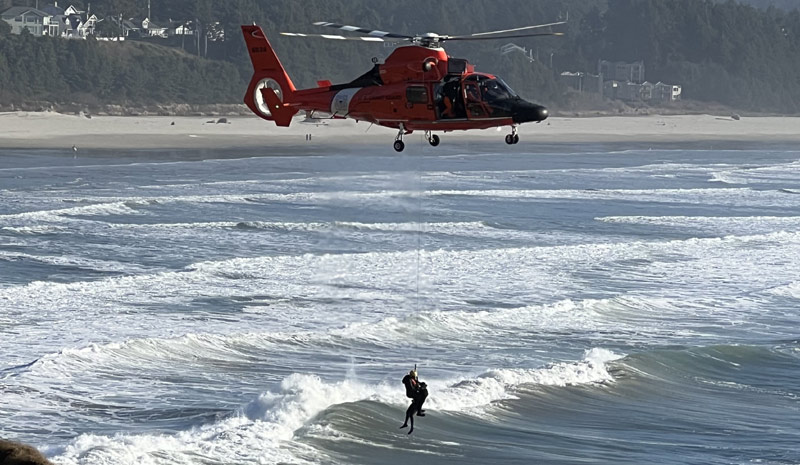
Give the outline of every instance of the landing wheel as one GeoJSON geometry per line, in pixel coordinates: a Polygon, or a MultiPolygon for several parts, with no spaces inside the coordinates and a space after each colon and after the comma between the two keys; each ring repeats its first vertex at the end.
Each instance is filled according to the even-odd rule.
{"type": "Polygon", "coordinates": [[[505,137],[505,141],[508,145],[517,144],[519,141],[519,137],[517,134],[517,126],[513,124],[511,128],[512,130],[511,134],[506,135],[505,137]]]}
{"type": "Polygon", "coordinates": [[[404,142],[401,140],[396,140],[393,145],[394,150],[398,152],[402,152],[404,150],[405,146],[404,142]]]}
{"type": "Polygon", "coordinates": [[[440,144],[440,140],[439,136],[434,134],[433,136],[432,134],[428,140],[430,145],[436,147],[434,146],[438,146],[440,144]]]}

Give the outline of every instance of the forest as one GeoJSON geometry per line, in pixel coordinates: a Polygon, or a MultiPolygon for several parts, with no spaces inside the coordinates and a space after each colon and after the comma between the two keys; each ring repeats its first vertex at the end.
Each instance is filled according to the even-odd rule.
{"type": "MultiPolygon", "coordinates": [[[[446,44],[449,55],[470,59],[479,70],[499,75],[524,97],[557,107],[575,98],[557,78],[564,71],[596,73],[598,60],[645,61],[648,79],[683,85],[683,99],[727,106],[746,111],[794,114],[800,112],[800,12],[785,0],[721,0],[503,0],[379,1],[355,0],[225,0],[151,0],[153,21],[190,20],[205,24],[218,23],[225,32],[225,40],[210,42],[199,58],[193,50],[162,46],[169,41],[154,39],[116,43],[33,37],[29,35],[11,35],[0,21],[0,103],[35,101],[130,104],[155,103],[239,103],[252,70],[239,30],[239,24],[261,24],[297,86],[313,86],[318,79],[345,82],[370,69],[372,56],[383,60],[393,49],[382,44],[292,38],[278,35],[280,31],[315,33],[329,32],[310,25],[316,21],[333,21],[406,34],[428,33],[461,34],[509,28],[569,18],[564,37],[513,38],[513,43],[530,51],[528,56],[521,53],[501,54],[499,49],[511,40],[446,44]]],[[[143,18],[147,13],[147,0],[74,0],[75,6],[86,7],[90,3],[93,14],[143,18]]],[[[30,0],[14,0],[15,5],[36,3],[30,0]]],[[[0,11],[12,1],[0,0],[0,11]]]]}

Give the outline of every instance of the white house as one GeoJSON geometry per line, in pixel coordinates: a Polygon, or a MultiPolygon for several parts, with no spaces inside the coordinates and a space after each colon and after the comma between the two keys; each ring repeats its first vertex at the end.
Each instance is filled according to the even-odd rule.
{"type": "Polygon", "coordinates": [[[12,34],[21,34],[23,30],[27,29],[30,34],[37,36],[58,36],[58,23],[51,23],[53,16],[36,8],[24,7],[11,7],[0,14],[0,18],[10,24],[12,34]]]}
{"type": "Polygon", "coordinates": [[[63,9],[59,8],[57,2],[52,5],[45,6],[42,10],[26,7],[13,7],[1,13],[0,17],[11,25],[13,34],[19,34],[26,28],[32,35],[84,39],[94,34],[94,30],[98,19],[95,15],[79,10],[73,6],[63,9]]]}
{"type": "Polygon", "coordinates": [[[168,36],[194,36],[194,26],[192,21],[182,21],[174,20],[170,19],[169,24],[168,36]]]}
{"type": "Polygon", "coordinates": [[[168,36],[168,32],[169,28],[159,26],[152,22],[149,18],[145,18],[142,22],[142,29],[147,36],[154,37],[160,37],[165,38],[168,36]]]}
{"type": "Polygon", "coordinates": [[[605,80],[614,80],[624,82],[631,82],[641,84],[645,82],[645,66],[644,61],[639,61],[631,63],[619,62],[613,62],[601,60],[598,65],[598,74],[602,74],[605,80]]]}
{"type": "Polygon", "coordinates": [[[64,10],[64,19],[61,31],[60,37],[85,39],[89,36],[94,35],[94,31],[98,18],[94,15],[78,9],[71,5],[64,10]]]}
{"type": "Polygon", "coordinates": [[[658,82],[654,87],[653,98],[654,100],[658,100],[664,102],[672,102],[680,100],[682,92],[682,86],[678,85],[674,85],[666,84],[662,82],[658,82]]]}

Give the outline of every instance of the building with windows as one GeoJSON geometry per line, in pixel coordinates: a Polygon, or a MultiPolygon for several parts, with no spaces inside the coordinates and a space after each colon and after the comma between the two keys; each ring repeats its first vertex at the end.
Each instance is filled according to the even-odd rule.
{"type": "Polygon", "coordinates": [[[578,72],[565,72],[560,73],[560,81],[572,89],[580,93],[588,92],[593,93],[603,94],[603,83],[602,76],[588,73],[578,72]]]}
{"type": "Polygon", "coordinates": [[[68,38],[79,38],[84,39],[93,35],[98,18],[94,15],[71,6],[66,9],[59,8],[57,2],[52,5],[48,5],[41,10],[35,8],[15,6],[0,13],[0,18],[10,24],[12,34],[21,34],[26,28],[33,36],[46,36],[68,38]]]}
{"type": "Polygon", "coordinates": [[[601,74],[603,95],[612,99],[616,99],[632,103],[640,102],[659,103],[668,103],[680,100],[682,92],[682,86],[662,83],[653,84],[645,80],[645,68],[643,60],[631,63],[606,61],[601,59],[598,64],[598,69],[601,74]]]}
{"type": "Polygon", "coordinates": [[[10,24],[12,34],[20,34],[26,29],[31,34],[37,36],[58,36],[59,32],[59,27],[57,22],[51,22],[53,16],[41,10],[35,8],[25,7],[12,7],[0,13],[0,18],[10,24]]]}
{"type": "Polygon", "coordinates": [[[644,61],[637,61],[632,63],[616,62],[601,60],[598,65],[598,74],[602,75],[605,80],[614,80],[624,82],[631,82],[640,84],[645,82],[645,66],[644,61]]]}
{"type": "Polygon", "coordinates": [[[682,92],[682,86],[678,85],[669,85],[659,81],[654,87],[653,92],[653,100],[663,102],[672,102],[680,100],[682,92]]]}

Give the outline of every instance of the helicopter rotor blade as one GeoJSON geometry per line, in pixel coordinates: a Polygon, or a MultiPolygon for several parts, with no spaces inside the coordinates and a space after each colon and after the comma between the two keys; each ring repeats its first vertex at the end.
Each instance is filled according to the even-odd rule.
{"type": "Polygon", "coordinates": [[[402,39],[387,40],[380,37],[348,37],[340,35],[326,34],[311,34],[301,33],[281,32],[280,34],[284,36],[310,38],[320,38],[334,40],[364,41],[369,42],[395,42],[402,39]]]}
{"type": "Polygon", "coordinates": [[[392,33],[384,31],[366,29],[353,26],[327,22],[316,22],[312,25],[318,26],[334,28],[342,30],[347,32],[351,32],[368,35],[369,36],[383,38],[408,39],[413,39],[413,36],[392,33]]]}
{"type": "Polygon", "coordinates": [[[423,35],[414,36],[392,33],[384,31],[366,29],[353,26],[327,22],[314,22],[315,26],[327,27],[364,35],[360,37],[335,34],[314,34],[281,32],[281,35],[296,37],[302,37],[321,38],[333,40],[353,40],[373,42],[398,42],[407,41],[412,43],[430,47],[438,46],[443,42],[452,40],[461,41],[510,39],[514,38],[565,35],[559,32],[535,32],[519,34],[510,34],[508,33],[537,29],[566,24],[566,20],[551,23],[528,26],[510,29],[477,33],[469,35],[453,36],[431,33],[423,35]]]}
{"type": "Polygon", "coordinates": [[[510,29],[493,31],[483,32],[460,36],[452,36],[447,39],[450,39],[469,37],[474,37],[515,32],[526,30],[536,29],[566,24],[566,21],[561,21],[559,22],[548,23],[546,24],[534,25],[510,29]]]}
{"type": "Polygon", "coordinates": [[[553,33],[536,33],[520,34],[488,37],[484,36],[476,37],[466,36],[448,37],[444,37],[440,40],[447,40],[466,41],[489,40],[494,40],[507,39],[529,37],[552,36],[562,36],[566,34],[559,32],[555,32],[553,33]]]}

